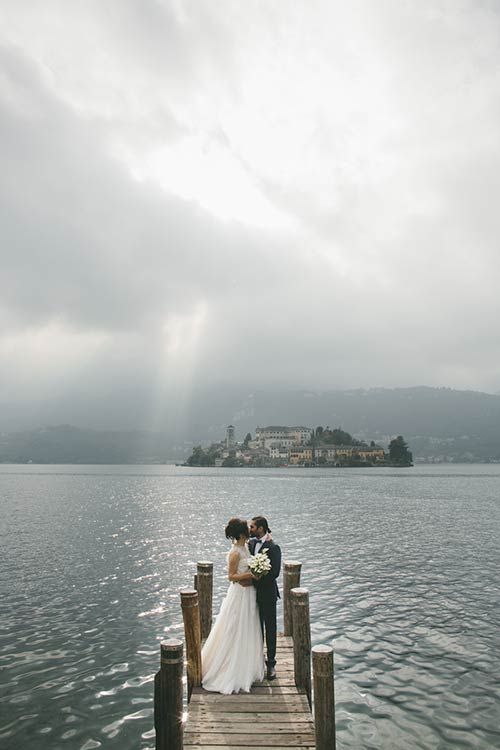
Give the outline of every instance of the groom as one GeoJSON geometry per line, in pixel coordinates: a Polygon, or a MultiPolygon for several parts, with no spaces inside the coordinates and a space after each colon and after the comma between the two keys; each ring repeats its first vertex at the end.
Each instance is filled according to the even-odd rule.
{"type": "Polygon", "coordinates": [[[256,516],[249,523],[249,530],[250,534],[249,549],[252,556],[265,551],[271,562],[271,570],[263,577],[254,581],[256,592],[262,630],[265,634],[267,650],[267,680],[274,680],[276,676],[276,669],[277,611],[277,600],[280,596],[276,580],[279,576],[281,564],[281,548],[271,540],[267,541],[267,535],[270,530],[266,519],[261,516],[256,516]]]}

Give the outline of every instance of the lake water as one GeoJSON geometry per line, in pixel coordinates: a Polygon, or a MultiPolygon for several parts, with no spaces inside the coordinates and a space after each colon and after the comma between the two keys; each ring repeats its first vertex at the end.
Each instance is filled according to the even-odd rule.
{"type": "Polygon", "coordinates": [[[309,589],[313,643],[331,643],[335,648],[338,748],[394,750],[500,748],[500,466],[419,466],[412,469],[256,470],[201,469],[149,466],[1,466],[0,471],[0,669],[0,746],[4,749],[136,750],[154,747],[152,678],[159,666],[159,640],[182,635],[179,588],[192,586],[196,560],[215,561],[215,612],[226,589],[224,524],[231,515],[267,515],[285,559],[303,561],[302,585],[309,589]]]}

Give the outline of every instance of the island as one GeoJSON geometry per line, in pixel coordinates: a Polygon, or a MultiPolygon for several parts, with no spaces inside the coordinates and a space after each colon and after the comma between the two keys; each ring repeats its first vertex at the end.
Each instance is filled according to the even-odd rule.
{"type": "Polygon", "coordinates": [[[391,440],[387,451],[372,440],[370,443],[358,440],[341,428],[292,426],[279,426],[257,427],[254,438],[249,432],[241,443],[236,441],[234,425],[228,425],[224,439],[206,446],[196,445],[183,466],[248,467],[362,467],[383,466],[406,467],[413,466],[413,455],[403,437],[399,435],[391,440]]]}

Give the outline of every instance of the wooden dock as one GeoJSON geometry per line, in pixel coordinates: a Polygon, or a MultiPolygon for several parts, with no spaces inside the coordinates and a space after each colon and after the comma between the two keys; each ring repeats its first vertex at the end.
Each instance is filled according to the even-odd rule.
{"type": "Polygon", "coordinates": [[[308,590],[299,587],[301,563],[284,562],[284,633],[278,635],[277,648],[276,680],[254,683],[250,692],[227,695],[207,691],[202,688],[201,644],[210,632],[212,620],[212,563],[200,562],[198,566],[194,589],[182,590],[181,600],[186,646],[185,656],[183,641],[172,639],[160,643],[160,670],[155,677],[155,709],[156,750],[256,750],[294,750],[336,750],[333,648],[326,645],[311,646],[308,590]],[[183,701],[187,686],[187,713],[183,701]],[[314,697],[314,723],[311,711],[313,693],[314,697]],[[186,682],[182,677],[186,665],[186,682]]]}
{"type": "Polygon", "coordinates": [[[184,747],[199,750],[214,750],[218,748],[226,750],[244,750],[248,748],[263,750],[282,750],[293,748],[312,750],[316,748],[315,731],[306,691],[295,686],[293,638],[279,634],[277,646],[277,680],[254,683],[250,693],[227,695],[207,692],[201,688],[194,688],[190,700],[187,720],[184,730],[184,747]]]}

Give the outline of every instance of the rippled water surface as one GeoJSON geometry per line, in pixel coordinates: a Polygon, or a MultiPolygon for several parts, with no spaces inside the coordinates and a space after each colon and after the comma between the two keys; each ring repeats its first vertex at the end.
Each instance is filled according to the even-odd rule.
{"type": "Polygon", "coordinates": [[[211,559],[215,562],[215,612],[226,588],[224,524],[230,515],[267,515],[286,559],[303,560],[303,585],[310,589],[313,642],[331,643],[335,648],[338,748],[390,750],[500,748],[500,466],[417,467],[407,470],[234,470],[127,466],[0,466],[0,671],[0,747],[43,750],[109,748],[137,750],[154,747],[152,700],[153,676],[159,665],[159,641],[182,632],[178,590],[191,585],[196,560],[211,559]]]}

